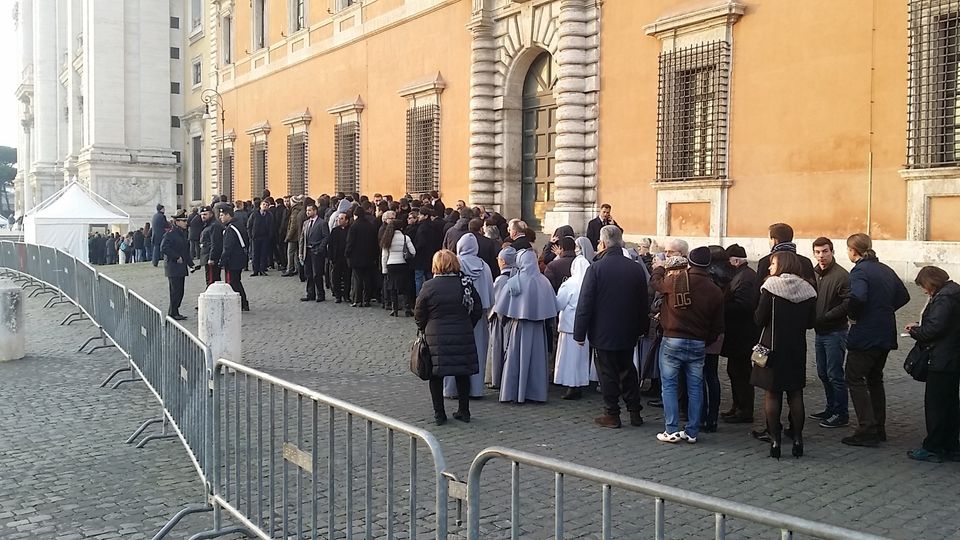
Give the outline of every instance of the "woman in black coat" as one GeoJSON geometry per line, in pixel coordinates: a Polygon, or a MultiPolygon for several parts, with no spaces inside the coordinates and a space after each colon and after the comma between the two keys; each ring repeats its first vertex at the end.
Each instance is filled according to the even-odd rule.
{"type": "Polygon", "coordinates": [[[754,365],[751,375],[751,384],[765,390],[764,408],[768,433],[771,437],[770,457],[780,458],[781,451],[781,418],[783,394],[786,392],[794,440],[792,452],[795,458],[803,455],[802,433],[805,416],[802,392],[806,382],[806,331],[814,326],[816,314],[816,292],[812,285],[801,277],[802,267],[798,257],[792,252],[775,252],[770,260],[769,276],[762,285],[759,303],[754,315],[756,324],[763,329],[759,343],[770,350],[765,367],[754,365]]]}
{"type": "Polygon", "coordinates": [[[945,459],[960,461],[960,285],[950,280],[948,274],[938,267],[926,266],[920,270],[915,281],[930,298],[924,310],[919,324],[908,325],[906,329],[917,342],[914,353],[929,349],[929,372],[925,386],[924,405],[927,433],[921,448],[907,452],[909,458],[920,461],[941,462],[945,459]]]}
{"type": "Polygon", "coordinates": [[[473,286],[463,280],[457,255],[448,250],[440,250],[433,256],[432,263],[433,278],[423,284],[415,306],[415,320],[420,331],[424,333],[433,365],[433,375],[429,381],[429,386],[434,408],[436,425],[443,425],[447,420],[443,400],[443,378],[447,376],[455,377],[459,399],[459,410],[453,414],[454,418],[466,422],[470,421],[469,401],[470,389],[470,376],[479,372],[479,365],[473,329],[482,315],[481,299],[473,286]]]}

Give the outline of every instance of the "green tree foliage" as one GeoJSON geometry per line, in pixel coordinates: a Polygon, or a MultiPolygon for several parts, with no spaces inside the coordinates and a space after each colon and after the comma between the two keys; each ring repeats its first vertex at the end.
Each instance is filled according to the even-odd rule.
{"type": "Polygon", "coordinates": [[[9,193],[14,190],[13,184],[18,170],[15,166],[17,162],[17,152],[15,148],[4,146],[0,146],[0,214],[9,215],[14,211],[9,199],[9,193]]]}

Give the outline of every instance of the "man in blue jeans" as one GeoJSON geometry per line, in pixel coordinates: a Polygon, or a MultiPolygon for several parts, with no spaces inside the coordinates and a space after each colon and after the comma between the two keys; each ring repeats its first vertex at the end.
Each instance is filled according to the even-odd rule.
{"type": "Polygon", "coordinates": [[[665,431],[657,435],[658,441],[670,443],[686,442],[695,444],[700,430],[703,370],[706,345],[715,341],[724,330],[723,292],[714,283],[707,270],[712,259],[708,247],[698,247],[690,252],[688,258],[672,257],[666,261],[654,260],[650,286],[665,296],[660,313],[660,323],[663,333],[660,351],[660,364],[662,395],[664,409],[665,431]],[[678,381],[681,372],[685,373],[688,401],[688,421],[683,431],[679,430],[679,407],[677,391],[678,381]]]}
{"type": "Polygon", "coordinates": [[[815,343],[817,370],[818,376],[824,387],[826,406],[822,412],[811,414],[810,417],[819,421],[819,426],[825,428],[835,428],[847,426],[849,422],[847,389],[843,367],[846,353],[848,303],[850,294],[849,273],[835,262],[833,242],[824,236],[813,241],[813,250],[817,264],[814,268],[817,282],[817,303],[815,329],[815,343]]]}

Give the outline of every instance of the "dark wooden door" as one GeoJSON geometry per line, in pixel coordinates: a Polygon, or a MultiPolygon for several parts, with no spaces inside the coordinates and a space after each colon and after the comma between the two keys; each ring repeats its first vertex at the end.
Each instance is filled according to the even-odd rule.
{"type": "Polygon", "coordinates": [[[525,80],[523,99],[522,176],[521,217],[531,228],[540,229],[545,213],[554,207],[555,158],[556,140],[557,107],[554,91],[556,81],[552,56],[548,53],[543,53],[532,65],[525,80]]]}

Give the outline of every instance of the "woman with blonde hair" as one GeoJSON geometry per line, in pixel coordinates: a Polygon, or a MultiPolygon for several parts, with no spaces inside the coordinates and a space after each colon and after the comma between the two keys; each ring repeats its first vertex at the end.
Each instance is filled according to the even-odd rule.
{"type": "Polygon", "coordinates": [[[436,424],[441,425],[447,421],[443,400],[443,378],[449,376],[454,377],[458,393],[459,408],[453,418],[469,423],[471,417],[469,408],[470,376],[479,372],[479,367],[474,328],[481,317],[482,307],[480,296],[468,280],[462,280],[460,264],[456,255],[450,250],[440,250],[432,258],[433,279],[426,281],[423,285],[414,310],[417,327],[423,333],[430,352],[433,372],[429,384],[436,424]]]}

